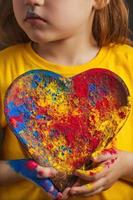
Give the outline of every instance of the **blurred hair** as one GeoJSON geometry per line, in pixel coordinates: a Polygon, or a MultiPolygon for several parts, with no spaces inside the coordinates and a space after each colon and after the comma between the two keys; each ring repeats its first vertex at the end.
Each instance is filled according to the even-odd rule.
{"type": "MultiPolygon", "coordinates": [[[[96,10],[95,12],[93,24],[92,29],[93,35],[99,47],[106,46],[110,44],[127,44],[131,45],[133,43],[127,38],[129,37],[128,20],[128,10],[124,0],[110,0],[110,3],[104,8],[100,10],[96,10]]],[[[30,40],[23,30],[20,28],[15,18],[13,11],[12,5],[12,1],[10,0],[0,0],[0,43],[3,48],[14,44],[26,42],[30,41],[30,40]]]]}

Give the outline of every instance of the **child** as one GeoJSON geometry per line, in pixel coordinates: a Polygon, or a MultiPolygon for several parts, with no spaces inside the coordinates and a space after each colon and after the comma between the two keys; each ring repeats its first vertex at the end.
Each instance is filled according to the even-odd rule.
{"type": "MultiPolygon", "coordinates": [[[[1,200],[48,200],[49,198],[41,189],[18,175],[10,169],[5,160],[9,160],[25,158],[26,154],[9,128],[6,123],[3,111],[3,101],[6,90],[12,81],[21,74],[32,69],[44,69],[58,73],[66,77],[70,77],[92,68],[105,68],[112,71],[120,76],[124,81],[128,87],[131,97],[131,104],[133,108],[133,75],[132,72],[133,54],[133,50],[127,38],[128,32],[128,22],[127,11],[123,0],[53,0],[6,0],[0,1],[0,25],[1,31],[0,35],[2,43],[6,46],[13,45],[0,52],[0,101],[1,105],[0,114],[0,124],[4,131],[3,144],[1,150],[0,173],[0,192],[1,200]]],[[[78,172],[75,174],[80,177],[76,184],[71,188],[66,188],[63,193],[63,199],[81,200],[85,199],[94,200],[133,200],[133,189],[132,185],[133,177],[133,130],[132,126],[133,122],[133,109],[132,109],[129,117],[126,123],[119,133],[117,139],[117,158],[115,161],[116,153],[104,154],[94,159],[99,166],[111,161],[112,159],[115,160],[108,169],[108,166],[100,172],[96,174],[89,175],[78,172]]]]}

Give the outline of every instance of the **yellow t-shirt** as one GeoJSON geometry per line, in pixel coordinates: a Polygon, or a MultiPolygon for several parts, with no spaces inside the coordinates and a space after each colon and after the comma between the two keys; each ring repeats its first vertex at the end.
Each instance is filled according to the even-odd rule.
{"type": "MultiPolygon", "coordinates": [[[[117,147],[122,150],[133,152],[133,87],[133,48],[129,46],[125,45],[116,45],[111,47],[107,47],[101,48],[98,54],[94,59],[87,63],[77,66],[64,66],[49,62],[42,58],[32,50],[31,43],[26,43],[24,44],[19,44],[8,48],[0,52],[0,103],[1,103],[0,110],[0,125],[5,128],[4,141],[2,148],[2,159],[6,160],[11,159],[17,159],[26,157],[25,151],[21,147],[19,143],[16,138],[7,125],[3,111],[3,105],[4,97],[6,90],[13,80],[24,72],[35,69],[44,69],[55,72],[66,77],[71,77],[76,75],[89,69],[96,68],[105,68],[119,75],[124,81],[128,87],[129,91],[131,95],[131,101],[132,107],[130,115],[126,123],[119,133],[117,137],[117,147]]],[[[24,179],[18,184],[14,184],[4,187],[0,187],[0,199],[3,200],[50,200],[46,193],[42,191],[42,189],[38,187],[29,181],[24,179]]],[[[119,180],[110,189],[92,197],[75,197],[71,200],[81,200],[85,199],[94,200],[133,200],[133,185],[130,183],[119,180]]]]}

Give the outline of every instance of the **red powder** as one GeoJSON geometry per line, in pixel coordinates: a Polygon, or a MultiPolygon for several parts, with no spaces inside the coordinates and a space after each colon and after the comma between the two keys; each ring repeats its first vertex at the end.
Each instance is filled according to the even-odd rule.
{"type": "Polygon", "coordinates": [[[122,112],[119,112],[119,115],[121,119],[124,119],[126,117],[126,113],[122,112]]]}
{"type": "Polygon", "coordinates": [[[43,170],[39,170],[38,173],[39,176],[43,177],[44,175],[44,171],[43,170]]]}
{"type": "Polygon", "coordinates": [[[104,154],[109,153],[112,154],[110,155],[117,154],[117,151],[115,149],[111,148],[109,149],[105,149],[101,152],[104,154]]]}
{"type": "Polygon", "coordinates": [[[10,124],[14,127],[16,128],[17,126],[17,121],[12,117],[10,120],[10,124]]]}
{"type": "Polygon", "coordinates": [[[111,164],[110,162],[106,162],[105,165],[109,168],[111,164]]]}
{"type": "Polygon", "coordinates": [[[115,161],[115,159],[111,159],[111,160],[112,165],[115,161]]]}
{"type": "Polygon", "coordinates": [[[54,145],[51,144],[47,145],[47,149],[49,149],[49,150],[53,148],[53,146],[54,145]]]}
{"type": "Polygon", "coordinates": [[[80,98],[83,97],[87,97],[88,93],[88,82],[87,77],[83,74],[78,76],[77,76],[73,78],[73,87],[77,96],[80,98]]]}
{"type": "Polygon", "coordinates": [[[31,160],[27,162],[26,165],[28,169],[33,170],[34,170],[38,165],[35,161],[31,160]]]}
{"type": "Polygon", "coordinates": [[[97,173],[91,172],[89,172],[90,177],[91,176],[93,176],[97,173]]]}
{"type": "Polygon", "coordinates": [[[58,193],[58,197],[54,200],[61,200],[62,198],[62,194],[60,193],[58,193]]]}
{"type": "Polygon", "coordinates": [[[23,116],[21,115],[19,116],[15,116],[10,118],[10,122],[12,126],[16,128],[17,126],[18,121],[19,122],[23,122],[23,116]]]}
{"type": "Polygon", "coordinates": [[[99,144],[100,140],[97,136],[97,138],[95,137],[91,137],[90,139],[90,143],[92,146],[91,147],[91,151],[95,150],[95,149],[99,144]]]}

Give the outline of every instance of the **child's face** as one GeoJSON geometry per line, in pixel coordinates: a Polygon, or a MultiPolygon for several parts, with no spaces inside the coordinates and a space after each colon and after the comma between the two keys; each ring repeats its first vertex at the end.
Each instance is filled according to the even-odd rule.
{"type": "Polygon", "coordinates": [[[16,17],[17,21],[20,26],[29,37],[32,40],[39,43],[46,42],[55,41],[61,39],[68,38],[75,34],[77,34],[80,32],[88,31],[89,25],[91,28],[91,25],[93,17],[93,5],[95,0],[12,0],[13,4],[14,13],[16,17]],[[32,6],[32,4],[34,8],[34,12],[46,21],[34,19],[25,20],[28,6],[32,6]]]}

